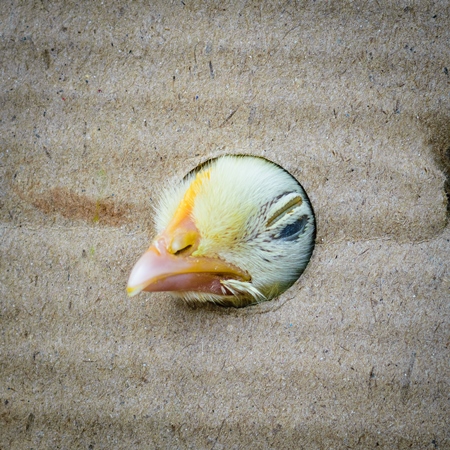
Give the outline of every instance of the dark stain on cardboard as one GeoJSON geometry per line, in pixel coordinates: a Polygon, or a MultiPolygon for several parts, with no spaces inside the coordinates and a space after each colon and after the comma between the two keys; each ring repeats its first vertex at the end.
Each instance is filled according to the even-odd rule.
{"type": "Polygon", "coordinates": [[[31,430],[33,426],[35,418],[35,415],[32,413],[31,412],[28,416],[27,421],[26,419],[25,429],[27,432],[31,430]]]}
{"type": "Polygon", "coordinates": [[[444,186],[447,202],[446,209],[447,207],[447,217],[450,217],[450,116],[429,115],[424,120],[430,131],[429,134],[429,143],[433,150],[435,160],[438,166],[443,172],[446,178],[444,186]]]}
{"type": "Polygon", "coordinates": [[[34,196],[29,200],[33,206],[37,208],[46,214],[51,214],[56,213],[66,218],[74,220],[82,220],[89,223],[98,223],[102,225],[113,226],[119,226],[131,221],[128,215],[132,209],[131,205],[119,202],[110,198],[102,199],[93,199],[85,195],[75,193],[65,188],[58,187],[50,190],[38,196],[34,196]]]}
{"type": "Polygon", "coordinates": [[[415,363],[416,357],[416,352],[412,352],[408,367],[407,368],[400,382],[401,390],[401,399],[404,404],[406,403],[409,397],[409,393],[411,382],[411,377],[415,363]]]}
{"type": "Polygon", "coordinates": [[[445,191],[447,198],[447,215],[450,216],[450,146],[444,151],[446,152],[442,152],[443,156],[442,157],[444,161],[444,165],[446,177],[445,187],[445,191]]]}
{"type": "Polygon", "coordinates": [[[42,54],[42,56],[45,66],[46,70],[48,70],[50,68],[51,64],[51,57],[50,53],[48,49],[45,49],[42,54]]]}

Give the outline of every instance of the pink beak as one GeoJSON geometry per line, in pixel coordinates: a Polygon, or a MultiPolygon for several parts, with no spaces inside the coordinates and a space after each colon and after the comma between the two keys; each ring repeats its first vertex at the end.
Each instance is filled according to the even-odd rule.
{"type": "Polygon", "coordinates": [[[250,281],[250,276],[241,270],[216,258],[198,257],[173,254],[168,251],[164,238],[160,236],[141,257],[133,268],[128,281],[127,292],[130,298],[142,291],[156,292],[161,291],[192,291],[223,295],[232,295],[220,282],[227,279],[237,279],[243,281],[250,281]]]}

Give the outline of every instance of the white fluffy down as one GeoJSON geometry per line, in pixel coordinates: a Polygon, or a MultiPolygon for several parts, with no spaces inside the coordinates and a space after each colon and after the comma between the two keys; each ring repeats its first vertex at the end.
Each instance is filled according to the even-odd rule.
{"type": "Polygon", "coordinates": [[[200,244],[194,256],[217,257],[250,273],[251,283],[231,280],[221,282],[234,296],[205,295],[195,292],[175,293],[189,302],[199,302],[210,301],[226,305],[241,306],[271,299],[280,294],[293,284],[305,269],[314,248],[315,230],[314,214],[306,193],[296,179],[279,166],[263,158],[243,155],[227,155],[209,161],[195,169],[184,178],[180,185],[167,190],[163,195],[157,208],[156,223],[158,233],[166,228],[190,185],[198,173],[209,170],[209,179],[205,180],[195,198],[192,215],[201,236],[200,244]]]}

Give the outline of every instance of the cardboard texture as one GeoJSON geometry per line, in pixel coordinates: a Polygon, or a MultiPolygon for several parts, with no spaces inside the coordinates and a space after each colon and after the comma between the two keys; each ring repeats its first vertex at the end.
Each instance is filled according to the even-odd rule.
{"type": "Polygon", "coordinates": [[[1,226],[0,449],[72,449],[151,448],[234,449],[449,448],[449,275],[448,179],[450,163],[450,50],[449,3],[445,1],[357,2],[181,2],[0,2],[1,108],[0,112],[1,226]],[[151,240],[153,207],[159,192],[204,160],[225,153],[245,153],[264,156],[287,168],[304,185],[314,205],[318,224],[317,246],[306,272],[292,288],[273,302],[238,310],[209,306],[193,310],[163,293],[127,298],[125,288],[130,269],[151,240]]]}

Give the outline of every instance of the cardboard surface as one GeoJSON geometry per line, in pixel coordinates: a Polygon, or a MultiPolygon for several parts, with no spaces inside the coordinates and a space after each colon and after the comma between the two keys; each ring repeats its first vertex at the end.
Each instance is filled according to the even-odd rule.
{"type": "Polygon", "coordinates": [[[450,293],[448,205],[450,154],[449,2],[363,2],[206,3],[185,1],[141,3],[3,2],[0,6],[0,74],[2,87],[0,116],[1,224],[0,295],[0,448],[175,448],[216,449],[261,448],[449,448],[449,303],[450,293]],[[302,183],[313,203],[318,223],[317,246],[306,272],[290,290],[272,302],[239,310],[214,307],[192,309],[162,293],[128,299],[124,290],[131,267],[150,241],[153,232],[152,208],[160,190],[206,159],[225,153],[247,153],[266,157],[285,167],[302,183]]]}

